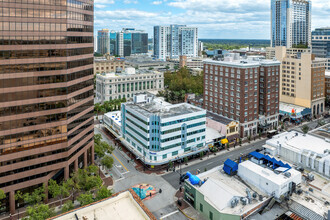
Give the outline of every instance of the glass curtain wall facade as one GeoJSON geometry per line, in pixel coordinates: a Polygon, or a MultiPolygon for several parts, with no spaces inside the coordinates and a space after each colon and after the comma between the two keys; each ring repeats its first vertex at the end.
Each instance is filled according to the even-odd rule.
{"type": "Polygon", "coordinates": [[[57,179],[69,179],[69,173],[94,162],[94,151],[93,138],[94,134],[93,115],[93,0],[0,0],[0,187],[6,194],[6,198],[0,202],[0,212],[10,212],[14,214],[18,204],[24,206],[24,201],[15,201],[15,193],[19,190],[23,192],[27,192],[38,186],[45,184],[52,178],[57,179]]]}
{"type": "Polygon", "coordinates": [[[314,29],[316,30],[312,32],[312,51],[317,57],[326,58],[327,58],[326,66],[326,70],[330,71],[330,27],[326,28],[320,28],[314,29]]]}
{"type": "Polygon", "coordinates": [[[110,36],[109,31],[108,29],[98,30],[97,42],[98,40],[97,44],[98,50],[96,51],[100,54],[110,54],[110,36]]]}
{"type": "Polygon", "coordinates": [[[146,33],[132,33],[132,54],[135,54],[148,53],[148,34],[146,33]]]}
{"type": "Polygon", "coordinates": [[[307,47],[311,45],[311,5],[310,0],[271,0],[271,47],[281,46],[285,46],[288,48],[296,47],[299,45],[303,45],[307,47]]]}
{"type": "Polygon", "coordinates": [[[115,55],[116,53],[116,32],[112,31],[110,33],[110,53],[111,55],[115,55]]]}

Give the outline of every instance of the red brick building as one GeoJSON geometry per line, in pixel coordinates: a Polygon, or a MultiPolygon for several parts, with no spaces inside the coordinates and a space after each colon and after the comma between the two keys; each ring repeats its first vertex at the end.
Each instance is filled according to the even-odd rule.
{"type": "Polygon", "coordinates": [[[209,60],[204,62],[204,108],[210,111],[238,121],[240,122],[240,137],[254,136],[261,132],[275,128],[278,124],[279,106],[279,81],[280,61],[273,60],[242,59],[236,54],[230,54],[222,61],[217,61],[209,60]]]}

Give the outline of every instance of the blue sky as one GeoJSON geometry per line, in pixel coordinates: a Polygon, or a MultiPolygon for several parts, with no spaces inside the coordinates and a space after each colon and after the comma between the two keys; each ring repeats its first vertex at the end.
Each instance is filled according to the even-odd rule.
{"type": "MultiPolygon", "coordinates": [[[[117,31],[125,27],[133,27],[147,31],[150,39],[153,35],[153,26],[158,25],[181,24],[185,24],[189,26],[194,26],[199,28],[199,38],[239,39],[269,39],[270,35],[270,0],[95,0],[95,31],[104,28],[117,31]]],[[[312,29],[319,27],[330,26],[330,0],[312,0],[312,29]]]]}

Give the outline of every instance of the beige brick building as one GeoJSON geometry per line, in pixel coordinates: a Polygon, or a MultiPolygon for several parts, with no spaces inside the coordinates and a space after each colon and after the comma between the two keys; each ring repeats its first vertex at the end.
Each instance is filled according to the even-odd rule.
{"type": "Polygon", "coordinates": [[[315,58],[315,55],[311,54],[309,49],[297,49],[293,48],[289,49],[285,47],[275,47],[275,56],[277,60],[281,61],[280,92],[280,102],[286,103],[300,106],[311,109],[312,115],[318,115],[324,113],[325,101],[325,59],[321,58],[315,58]]]}
{"type": "Polygon", "coordinates": [[[100,58],[94,58],[94,74],[104,73],[111,72],[116,72],[117,69],[125,70],[125,61],[123,60],[118,59],[114,57],[108,56],[100,58]]]}

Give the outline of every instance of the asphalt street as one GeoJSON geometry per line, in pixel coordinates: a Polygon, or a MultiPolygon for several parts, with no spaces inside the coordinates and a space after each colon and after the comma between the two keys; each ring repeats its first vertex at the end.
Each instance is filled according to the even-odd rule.
{"type": "MultiPolygon", "coordinates": [[[[219,166],[223,164],[225,160],[229,158],[230,159],[234,160],[240,157],[242,154],[245,155],[257,149],[262,147],[265,144],[266,140],[262,140],[257,142],[252,143],[249,145],[240,147],[235,149],[231,148],[230,151],[227,152],[223,154],[219,154],[219,156],[210,158],[204,157],[199,163],[191,165],[192,166],[182,164],[181,169],[181,173],[183,174],[189,171],[193,174],[196,174],[197,170],[204,172],[206,167],[206,170],[209,170],[217,166],[219,166]]],[[[168,183],[172,185],[175,189],[179,189],[180,185],[179,183],[180,171],[180,167],[177,166],[175,172],[171,172],[162,176],[168,183]]]]}

